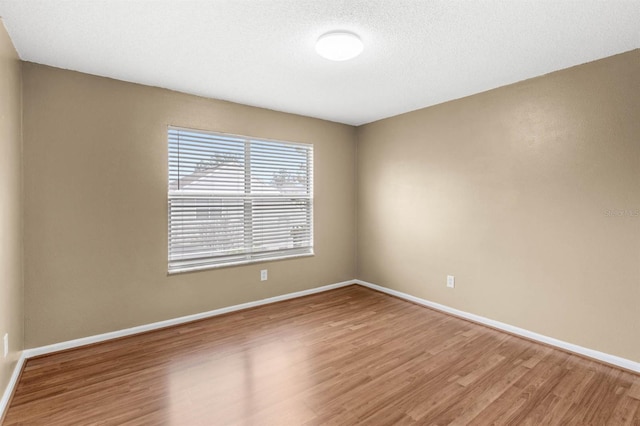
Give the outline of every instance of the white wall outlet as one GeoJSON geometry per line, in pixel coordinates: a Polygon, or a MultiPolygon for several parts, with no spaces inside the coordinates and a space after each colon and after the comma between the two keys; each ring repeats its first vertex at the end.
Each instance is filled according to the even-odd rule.
{"type": "Polygon", "coordinates": [[[260,280],[262,281],[266,281],[268,278],[268,270],[265,269],[260,271],[260,280]]]}
{"type": "Polygon", "coordinates": [[[9,344],[8,333],[5,333],[3,339],[4,353],[4,357],[6,358],[8,354],[9,350],[9,344]]]}
{"type": "Polygon", "coordinates": [[[447,279],[446,286],[449,288],[454,288],[455,286],[455,277],[451,275],[447,275],[447,279]]]}

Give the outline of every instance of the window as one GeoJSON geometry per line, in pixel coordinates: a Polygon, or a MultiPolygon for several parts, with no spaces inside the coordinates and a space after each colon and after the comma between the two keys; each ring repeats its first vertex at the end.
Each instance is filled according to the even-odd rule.
{"type": "Polygon", "coordinates": [[[169,163],[169,188],[168,192],[169,212],[169,272],[176,272],[239,264],[313,254],[313,216],[312,173],[313,145],[266,140],[209,132],[170,127],[168,131],[169,163]]]}

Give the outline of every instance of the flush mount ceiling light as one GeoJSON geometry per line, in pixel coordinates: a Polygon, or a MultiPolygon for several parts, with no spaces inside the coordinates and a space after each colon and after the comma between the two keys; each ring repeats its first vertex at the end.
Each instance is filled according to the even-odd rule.
{"type": "Polygon", "coordinates": [[[356,57],[362,52],[364,47],[362,42],[358,36],[352,33],[341,31],[330,32],[323,35],[319,38],[316,44],[316,52],[321,56],[327,59],[335,61],[345,61],[356,57]]]}

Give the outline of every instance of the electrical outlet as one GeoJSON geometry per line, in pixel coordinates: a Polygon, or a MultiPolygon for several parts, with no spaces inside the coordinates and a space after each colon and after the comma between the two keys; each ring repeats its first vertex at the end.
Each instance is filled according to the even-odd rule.
{"type": "Polygon", "coordinates": [[[9,344],[8,333],[5,333],[3,340],[4,350],[4,357],[6,358],[8,354],[9,348],[9,344]]]}
{"type": "Polygon", "coordinates": [[[448,275],[447,278],[446,286],[449,288],[454,288],[455,286],[455,277],[451,275],[448,275]]]}
{"type": "Polygon", "coordinates": [[[266,281],[268,278],[268,270],[265,269],[260,271],[260,280],[262,281],[266,281]]]}

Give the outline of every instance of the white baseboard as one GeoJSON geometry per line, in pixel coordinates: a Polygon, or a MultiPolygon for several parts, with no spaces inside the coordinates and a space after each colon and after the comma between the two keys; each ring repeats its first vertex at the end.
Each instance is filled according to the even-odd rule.
{"type": "Polygon", "coordinates": [[[286,300],[322,292],[350,285],[355,284],[354,280],[350,280],[324,286],[277,296],[222,308],[200,313],[124,329],[53,344],[45,346],[28,349],[23,350],[25,358],[30,358],[69,349],[141,333],[199,320],[241,310],[286,300]]]}
{"type": "Polygon", "coordinates": [[[574,353],[635,372],[640,373],[640,363],[624,358],[580,346],[557,339],[484,317],[463,311],[398,291],[360,280],[354,280],[354,283],[428,307],[465,319],[510,333],[543,343],[574,353]]]}
{"type": "Polygon", "coordinates": [[[22,351],[15,366],[12,374],[8,383],[0,400],[0,423],[8,406],[11,397],[16,386],[25,362],[26,358],[24,351],[22,351]]]}

